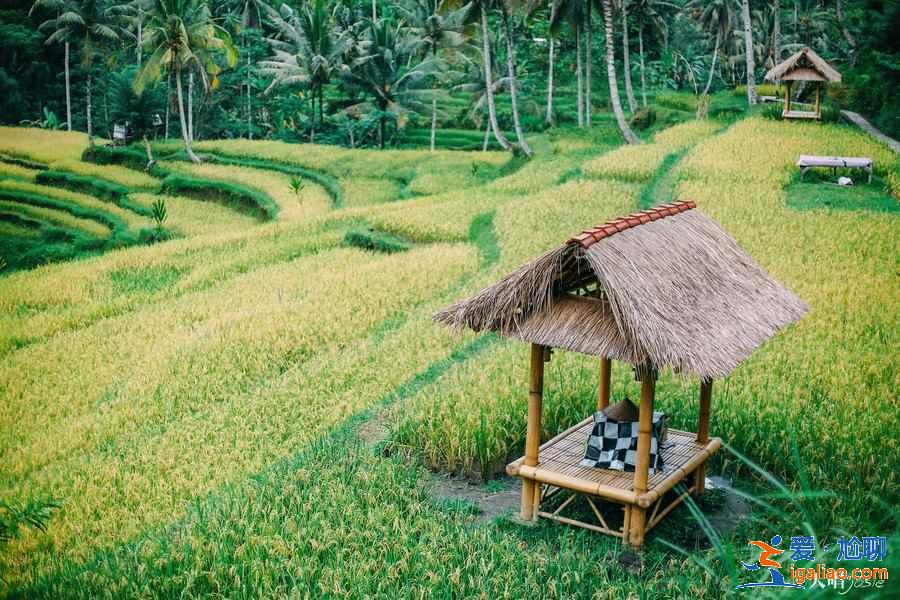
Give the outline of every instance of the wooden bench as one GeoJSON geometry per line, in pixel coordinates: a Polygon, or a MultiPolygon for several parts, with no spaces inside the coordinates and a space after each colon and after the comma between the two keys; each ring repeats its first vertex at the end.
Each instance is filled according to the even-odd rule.
{"type": "Polygon", "coordinates": [[[801,181],[807,171],[812,168],[819,167],[832,168],[834,174],[836,175],[837,168],[845,168],[862,169],[866,171],[868,175],[868,182],[871,183],[873,170],[874,162],[871,158],[861,157],[815,156],[817,155],[801,155],[796,164],[801,170],[801,181]]]}

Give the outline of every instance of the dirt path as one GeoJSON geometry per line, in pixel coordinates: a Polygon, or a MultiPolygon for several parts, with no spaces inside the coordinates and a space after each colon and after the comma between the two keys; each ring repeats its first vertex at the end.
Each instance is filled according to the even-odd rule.
{"type": "Polygon", "coordinates": [[[876,140],[883,143],[896,153],[900,154],[900,142],[886,135],[879,130],[860,114],[846,110],[841,110],[841,114],[849,121],[859,127],[876,140]]]}

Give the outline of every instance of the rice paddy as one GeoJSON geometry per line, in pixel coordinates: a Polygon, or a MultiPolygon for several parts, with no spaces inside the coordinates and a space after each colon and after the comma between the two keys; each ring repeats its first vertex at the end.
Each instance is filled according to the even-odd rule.
{"type": "MultiPolygon", "coordinates": [[[[197,152],[231,160],[191,165],[163,143],[154,146],[163,173],[82,161],[84,135],[0,127],[0,216],[0,236],[32,250],[46,243],[48,227],[91,238],[131,235],[154,226],[147,216],[167,173],[195,178],[212,190],[203,199],[167,191],[166,241],[123,243],[36,266],[6,256],[9,272],[0,277],[0,499],[55,498],[61,505],[45,532],[28,531],[0,552],[0,571],[11,598],[248,596],[425,597],[440,589],[462,597],[724,597],[735,585],[729,577],[752,536],[801,534],[800,524],[831,540],[837,532],[898,538],[898,340],[900,305],[896,284],[900,251],[895,211],[791,207],[788,194],[798,153],[872,156],[886,189],[899,180],[896,156],[858,131],[841,125],[776,122],[752,116],[735,122],[690,121],[657,131],[641,146],[621,148],[611,122],[602,115],[591,134],[558,129],[534,138],[535,158],[526,162],[495,151],[360,150],[240,140],[199,142],[197,152]],[[808,316],[761,348],[713,391],[712,431],[748,460],[723,451],[711,467],[753,493],[760,503],[716,548],[677,553],[698,527],[684,507],[650,536],[642,574],[622,568],[618,541],[553,524],[523,529],[505,516],[483,524],[469,505],[443,503],[429,491],[430,471],[490,481],[523,449],[528,347],[515,341],[448,331],[430,322],[432,312],[473,292],[585,228],[636,209],[664,168],[668,183],[653,193],[694,200],[774,276],[811,305],[808,316]],[[39,166],[128,188],[124,203],[34,180],[39,166]],[[249,189],[278,208],[264,221],[215,195],[226,184],[249,189]],[[403,252],[361,250],[346,243],[346,232],[363,228],[395,237],[403,252]],[[375,451],[356,436],[357,426],[375,417],[388,431],[375,451]],[[749,461],[784,483],[790,494],[779,497],[749,461]],[[4,155],[38,163],[29,168],[4,155]]],[[[544,436],[551,436],[590,415],[596,402],[597,360],[557,351],[545,377],[544,436]]],[[[694,428],[698,384],[664,372],[656,396],[674,428],[694,428]]],[[[637,395],[633,373],[618,365],[613,374],[613,395],[637,395]]]]}

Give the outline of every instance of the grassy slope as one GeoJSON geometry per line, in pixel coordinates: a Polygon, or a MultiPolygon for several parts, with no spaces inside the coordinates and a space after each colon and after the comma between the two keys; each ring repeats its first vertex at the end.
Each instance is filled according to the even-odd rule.
{"type": "MultiPolygon", "coordinates": [[[[379,405],[410,408],[487,398],[493,427],[521,428],[521,348],[516,344],[454,336],[431,325],[430,311],[478,288],[585,225],[632,209],[644,188],[615,178],[579,179],[581,164],[612,147],[613,143],[555,134],[536,142],[543,156],[507,177],[485,182],[471,165],[482,155],[355,152],[309,146],[289,158],[349,181],[396,182],[396,171],[412,170],[427,192],[448,187],[440,178],[449,170],[472,188],[367,208],[348,207],[312,224],[282,222],[217,232],[0,279],[0,347],[6,355],[0,374],[8,400],[0,411],[3,435],[0,442],[5,462],[0,495],[55,495],[65,502],[48,535],[29,535],[10,549],[17,593],[26,596],[122,596],[303,594],[415,596],[433,589],[465,595],[587,595],[605,588],[615,594],[717,597],[729,586],[717,578],[735,565],[713,562],[710,573],[651,543],[646,575],[627,574],[615,560],[619,547],[613,540],[546,524],[529,531],[505,523],[474,528],[469,510],[436,505],[422,486],[422,471],[399,459],[386,460],[355,444],[347,417],[379,405]],[[342,226],[362,217],[422,242],[444,242],[388,257],[338,248],[342,226]]],[[[896,304],[877,283],[898,253],[889,215],[784,212],[780,190],[793,148],[761,158],[749,178],[730,157],[746,156],[755,131],[795,146],[874,148],[840,130],[829,141],[812,129],[784,129],[782,124],[754,122],[697,145],[676,165],[681,193],[696,199],[776,275],[814,304],[812,316],[770,344],[723,386],[716,430],[767,467],[797,483],[784,416],[798,402],[812,417],[793,433],[818,441],[817,428],[831,427],[827,445],[799,447],[805,475],[817,486],[896,488],[895,465],[873,466],[874,451],[888,456],[896,415],[865,408],[891,403],[890,346],[896,346],[896,304]],[[845,426],[819,417],[822,390],[846,386],[847,393],[825,400],[852,406],[865,422],[855,440],[845,426]],[[818,267],[823,252],[840,258],[841,269],[818,267]],[[818,232],[847,227],[854,233],[818,239],[818,232]],[[826,454],[843,456],[843,466],[824,462],[826,454]],[[833,371],[850,377],[835,384],[833,371]],[[852,299],[843,282],[853,280],[852,299]]],[[[583,415],[593,396],[594,363],[564,354],[550,365],[547,425],[559,427],[583,415]]],[[[660,401],[678,423],[689,425],[695,405],[677,381],[665,380],[660,401]]],[[[436,437],[455,430],[464,455],[476,456],[476,426],[455,425],[458,413],[428,420],[436,437]]],[[[850,493],[841,509],[824,508],[825,517],[849,527],[872,516],[862,496],[850,493]]],[[[266,158],[284,157],[281,145],[209,142],[210,150],[227,148],[266,158]]],[[[678,542],[677,532],[692,527],[682,510],[663,535],[678,542]]],[[[514,431],[503,444],[517,449],[522,433],[514,431]]],[[[759,525],[736,533],[737,548],[759,525]]],[[[616,373],[617,390],[628,384],[624,368],[616,373]]]]}

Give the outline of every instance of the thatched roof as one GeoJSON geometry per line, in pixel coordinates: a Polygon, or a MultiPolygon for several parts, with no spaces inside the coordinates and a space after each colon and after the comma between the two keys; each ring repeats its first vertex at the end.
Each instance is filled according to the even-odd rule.
{"type": "Polygon", "coordinates": [[[836,83],[841,81],[841,74],[832,67],[816,53],[812,49],[805,47],[771,69],[765,74],[765,80],[770,81],[824,81],[836,83]]]}
{"type": "Polygon", "coordinates": [[[807,310],[805,303],[771,277],[717,224],[695,208],[694,202],[677,202],[617,219],[586,231],[519,268],[495,284],[434,314],[435,322],[482,331],[494,331],[526,341],[640,364],[649,363],[710,379],[726,375],[781,328],[799,319],[807,310]]]}

